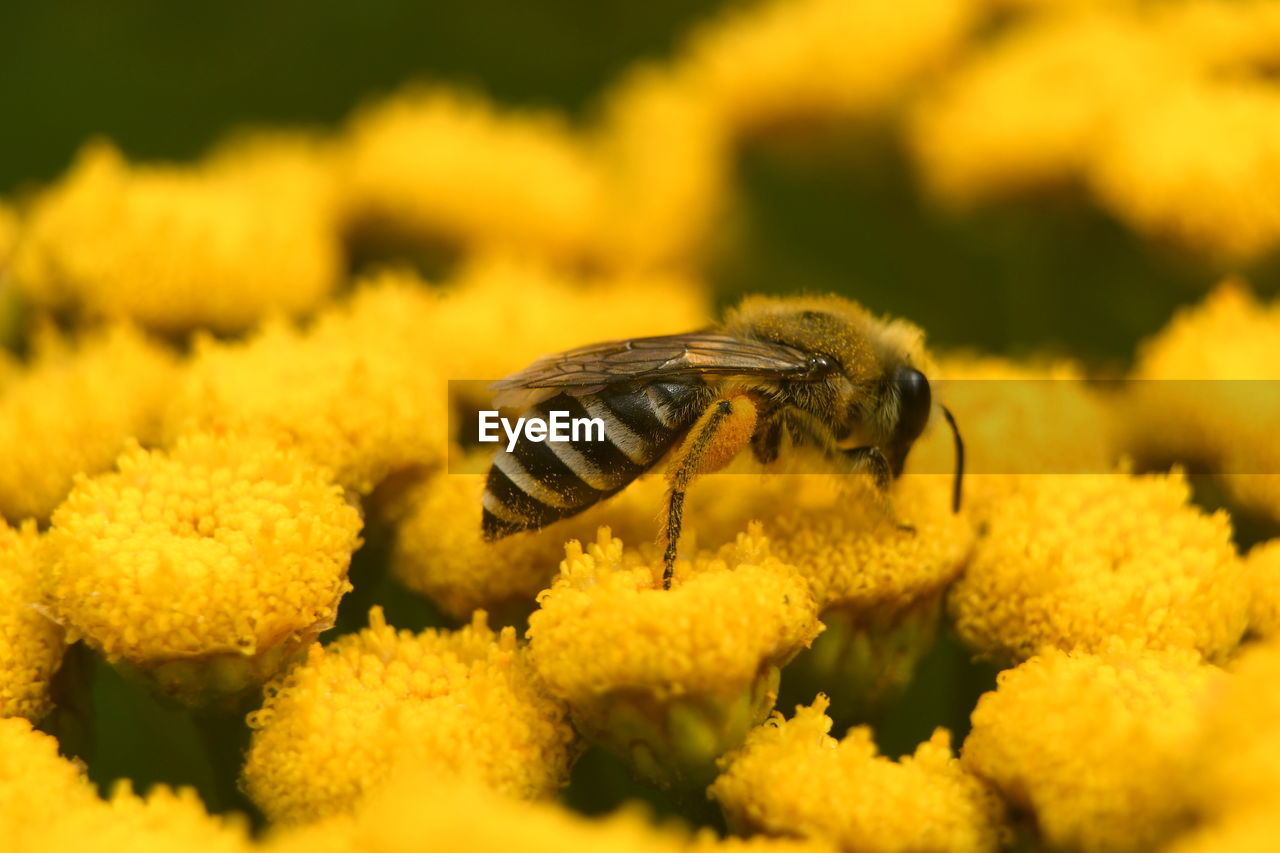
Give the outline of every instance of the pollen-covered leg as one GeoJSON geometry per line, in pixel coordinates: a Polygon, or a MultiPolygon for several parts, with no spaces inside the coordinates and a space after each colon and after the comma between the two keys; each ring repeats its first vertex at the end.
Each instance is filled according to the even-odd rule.
{"type": "Polygon", "coordinates": [[[708,407],[694,424],[672,461],[667,474],[670,486],[667,517],[662,537],[665,543],[663,586],[669,588],[672,577],[681,527],[685,495],[689,484],[698,474],[713,472],[723,467],[750,444],[757,422],[757,407],[747,395],[740,395],[729,399],[717,400],[708,407]]]}
{"type": "Polygon", "coordinates": [[[879,447],[872,446],[864,446],[840,451],[852,473],[868,473],[872,476],[876,495],[883,509],[896,526],[902,531],[915,532],[914,526],[900,521],[893,508],[889,495],[889,490],[893,477],[892,467],[888,459],[879,447]]]}

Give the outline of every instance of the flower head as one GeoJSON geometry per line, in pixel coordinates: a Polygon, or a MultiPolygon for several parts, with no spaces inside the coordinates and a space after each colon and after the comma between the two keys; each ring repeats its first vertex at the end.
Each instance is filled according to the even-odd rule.
{"type": "Polygon", "coordinates": [[[765,2],[726,14],[696,34],[678,62],[690,84],[707,102],[732,136],[739,137],[800,121],[864,119],[889,107],[913,83],[941,65],[960,47],[974,18],[975,4],[953,0],[912,0],[908,7],[890,7],[872,0],[792,0],[788,2],[765,2]]]}
{"type": "MultiPolygon", "coordinates": [[[[771,552],[795,568],[810,586],[826,629],[787,669],[785,677],[789,696],[800,696],[824,690],[831,698],[836,719],[842,722],[864,717],[866,712],[896,695],[910,682],[918,662],[934,643],[943,592],[962,570],[974,542],[970,519],[951,510],[951,477],[916,475],[900,480],[890,494],[889,512],[868,486],[847,484],[843,494],[826,507],[784,511],[763,527],[770,536],[771,552]],[[898,524],[911,524],[909,531],[898,524]]],[[[761,506],[760,517],[768,517],[769,508],[761,506]]]]}
{"type": "Polygon", "coordinates": [[[598,175],[585,149],[556,116],[546,113],[503,114],[478,96],[441,88],[414,88],[360,110],[350,121],[342,156],[343,185],[348,214],[359,225],[428,244],[443,240],[469,247],[497,247],[564,259],[582,258],[596,214],[599,197],[598,175]]]}
{"type": "MultiPolygon", "coordinates": [[[[979,521],[1022,475],[1108,472],[1114,469],[1116,452],[1110,413],[1103,398],[1088,388],[1082,366],[1066,361],[1020,363],[996,357],[955,355],[941,359],[933,382],[936,395],[953,413],[964,436],[966,464],[964,506],[979,521]]],[[[936,426],[926,431],[907,460],[907,472],[938,474],[952,470],[955,455],[949,432],[936,426]]]]}
{"type": "Polygon", "coordinates": [[[1141,345],[1129,392],[1119,406],[1124,438],[1130,450],[1141,457],[1161,461],[1170,459],[1190,460],[1219,473],[1228,492],[1242,505],[1269,518],[1280,518],[1280,451],[1272,437],[1280,416],[1280,303],[1261,304],[1240,281],[1226,280],[1200,304],[1177,314],[1162,331],[1141,345]]]}
{"type": "Polygon", "coordinates": [[[699,785],[709,780],[715,757],[739,743],[749,727],[766,716],[776,697],[778,669],[812,641],[820,630],[815,603],[795,570],[768,555],[768,547],[757,527],[714,556],[705,553],[690,561],[679,561],[671,590],[661,588],[662,567],[654,550],[629,551],[603,527],[596,542],[585,549],[570,541],[558,578],[539,597],[539,609],[530,616],[528,633],[533,661],[551,691],[568,704],[580,731],[630,760],[641,774],[660,782],[699,785]]]}
{"type": "Polygon", "coordinates": [[[1211,256],[1239,259],[1253,258],[1280,243],[1280,109],[1280,95],[1271,84],[1258,85],[1235,76],[1168,87],[1155,97],[1134,103],[1126,120],[1100,144],[1092,171],[1092,183],[1105,205],[1137,230],[1170,239],[1211,256]]]}
{"type": "Polygon", "coordinates": [[[374,608],[368,629],[341,638],[327,648],[313,647],[307,661],[268,686],[265,706],[248,718],[255,731],[243,773],[244,788],[274,821],[297,823],[348,811],[402,765],[426,766],[451,779],[461,776],[517,798],[550,797],[565,781],[575,751],[574,738],[562,705],[548,694],[535,675],[526,650],[517,646],[513,629],[489,630],[483,611],[461,631],[396,632],[374,608]]]}
{"type": "Polygon", "coordinates": [[[0,515],[15,521],[27,517],[46,519],[71,488],[74,475],[106,470],[131,437],[149,444],[159,439],[162,413],[178,373],[173,355],[128,326],[118,326],[87,336],[73,345],[46,336],[28,367],[0,367],[0,445],[6,449],[0,456],[0,515]]]}
{"type": "Polygon", "coordinates": [[[821,695],[810,707],[797,707],[795,717],[787,721],[776,712],[768,722],[752,731],[742,747],[722,760],[724,771],[708,791],[720,803],[732,827],[739,831],[829,840],[844,850],[877,851],[947,850],[958,851],[995,851],[1005,839],[1003,803],[980,780],[964,770],[952,752],[949,732],[940,728],[910,756],[894,761],[879,755],[868,727],[853,728],[838,742],[828,734],[833,722],[824,713],[828,703],[821,695]]]}
{"type": "Polygon", "coordinates": [[[33,524],[27,523],[13,530],[0,518],[0,717],[19,716],[38,721],[50,710],[50,680],[60,665],[65,647],[62,630],[35,608],[41,599],[38,551],[41,542],[33,524]]]}
{"type": "Polygon", "coordinates": [[[171,438],[193,431],[208,430],[251,432],[295,446],[313,461],[332,470],[338,483],[359,493],[368,493],[391,473],[441,465],[446,452],[447,398],[443,380],[434,365],[416,352],[422,324],[432,315],[438,300],[412,277],[388,274],[358,289],[350,303],[329,309],[307,332],[272,324],[244,342],[217,342],[209,338],[198,339],[194,357],[167,415],[167,430],[171,438]]]}
{"type": "Polygon", "coordinates": [[[1153,849],[1184,826],[1189,816],[1188,772],[1200,733],[1202,704],[1221,673],[1185,649],[1159,652],[1138,649],[1115,642],[1097,654],[1071,653],[1050,649],[999,676],[998,689],[982,696],[972,716],[974,726],[962,749],[963,766],[994,785],[1013,807],[1031,812],[1043,843],[1060,850],[1132,851],[1153,849]]]}
{"type": "Polygon", "coordinates": [[[58,753],[58,741],[50,735],[34,730],[28,719],[0,717],[0,837],[17,842],[54,824],[70,812],[89,807],[97,803],[96,791],[86,777],[82,766],[62,758],[58,753]]]}
{"type": "Polygon", "coordinates": [[[203,434],[184,438],[170,451],[147,451],[133,445],[119,458],[116,471],[81,479],[55,514],[48,538],[46,592],[52,613],[73,638],[82,638],[112,661],[144,668],[160,686],[185,698],[237,692],[261,682],[332,623],[340,597],[350,588],[346,576],[350,556],[359,543],[360,516],[323,471],[292,450],[281,449],[264,440],[203,434]]]}
{"type": "Polygon", "coordinates": [[[341,259],[331,191],[325,176],[325,159],[309,141],[292,139],[270,144],[259,141],[243,151],[225,153],[195,167],[129,165],[111,145],[100,142],[85,147],[67,175],[34,202],[13,262],[13,277],[36,304],[75,308],[91,316],[130,317],[149,328],[175,333],[201,327],[227,332],[245,329],[270,312],[297,314],[310,310],[329,293],[338,276],[341,259]]]}
{"type": "Polygon", "coordinates": [[[1125,474],[1039,476],[1026,478],[994,506],[967,570],[950,591],[949,608],[960,636],[979,652],[997,659],[1024,660],[1045,646],[1099,650],[1116,637],[1148,647],[1195,650],[1211,661],[1223,660],[1234,649],[1246,627],[1248,600],[1244,570],[1232,544],[1230,521],[1223,512],[1208,516],[1189,504],[1189,487],[1181,473],[1133,477],[1125,474]]]}
{"type": "Polygon", "coordinates": [[[1109,8],[1072,14],[1046,15],[1009,29],[947,78],[935,93],[921,100],[911,130],[911,140],[926,181],[940,198],[954,204],[966,204],[988,198],[1066,184],[1078,178],[1095,146],[1121,113],[1164,82],[1185,72],[1171,47],[1155,39],[1146,27],[1122,12],[1109,8]],[[1048,89],[1056,93],[1053,98],[1041,97],[1048,89]]]}
{"type": "Polygon", "coordinates": [[[1196,753],[1194,797],[1197,812],[1203,819],[1222,820],[1251,813],[1266,813],[1274,816],[1280,806],[1280,705],[1280,644],[1269,640],[1244,651],[1209,699],[1200,745],[1196,753]]]}
{"type": "Polygon", "coordinates": [[[1246,557],[1245,568],[1250,589],[1249,627],[1251,632],[1267,638],[1280,637],[1280,539],[1274,539],[1268,542],[1255,546],[1246,557]]]}

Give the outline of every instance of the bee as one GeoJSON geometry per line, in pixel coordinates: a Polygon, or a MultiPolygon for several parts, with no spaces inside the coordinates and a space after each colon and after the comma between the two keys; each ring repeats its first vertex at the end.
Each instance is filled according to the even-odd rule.
{"type": "MultiPolygon", "coordinates": [[[[918,366],[922,335],[909,323],[878,318],[853,301],[837,297],[749,297],[710,330],[599,343],[548,356],[490,386],[498,406],[524,406],[538,418],[565,411],[575,418],[597,418],[604,423],[604,441],[549,442],[520,437],[511,452],[498,452],[488,472],[482,510],[482,534],[490,541],[574,515],[615,494],[666,458],[669,489],[661,542],[664,547],[664,588],[670,588],[687,490],[696,476],[717,470],[748,448],[760,463],[771,464],[792,446],[814,448],[838,471],[869,474],[886,505],[890,482],[901,475],[909,451],[926,426],[933,407],[929,382],[918,366]]],[[[965,450],[955,419],[945,407],[939,406],[953,432],[956,458],[952,504],[959,511],[965,450]]]]}

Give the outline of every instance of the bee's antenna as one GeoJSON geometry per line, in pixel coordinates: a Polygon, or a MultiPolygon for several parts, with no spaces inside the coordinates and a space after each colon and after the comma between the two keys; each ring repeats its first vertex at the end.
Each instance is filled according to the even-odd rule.
{"type": "Polygon", "coordinates": [[[953,485],[953,512],[958,513],[961,505],[965,455],[964,450],[964,444],[954,417],[946,406],[938,404],[942,411],[953,433],[955,449],[955,469],[953,485]]]}

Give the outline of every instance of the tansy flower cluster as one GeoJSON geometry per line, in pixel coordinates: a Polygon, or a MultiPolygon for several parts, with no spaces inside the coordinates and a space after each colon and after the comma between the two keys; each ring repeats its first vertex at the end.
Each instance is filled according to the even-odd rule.
{"type": "Polygon", "coordinates": [[[854,727],[838,742],[828,734],[833,721],[825,715],[826,700],[820,696],[811,707],[798,707],[789,721],[776,714],[751,733],[743,747],[723,759],[725,770],[708,791],[723,804],[731,825],[742,831],[762,831],[771,835],[828,838],[847,850],[888,851],[924,849],[966,851],[996,850],[1006,839],[1005,809],[997,796],[980,779],[967,772],[953,754],[948,731],[941,729],[898,763],[879,755],[868,727],[854,727]],[[832,808],[834,801],[845,803],[844,808],[832,808]]]}
{"type": "Polygon", "coordinates": [[[754,145],[812,157],[864,132],[899,150],[922,187],[920,217],[1015,195],[1032,205],[1081,190],[1139,237],[1215,263],[1257,261],[1280,242],[1280,107],[1274,77],[1280,8],[1275,2],[1035,3],[1013,0],[767,0],[724,10],[679,38],[670,53],[624,71],[582,116],[503,106],[461,86],[423,81],[360,105],[335,129],[242,133],[191,162],[137,162],[106,141],[89,141],[59,179],[0,205],[0,846],[9,851],[103,849],[396,853],[422,849],[713,851],[1265,850],[1280,831],[1280,389],[1280,303],[1238,276],[1147,330],[1127,364],[1100,365],[1059,352],[1018,356],[910,348],[939,406],[887,491],[833,464],[866,436],[818,450],[787,445],[779,465],[764,465],[751,450],[690,485],[669,589],[659,537],[671,487],[660,463],[616,496],[543,528],[488,542],[479,523],[491,449],[465,428],[494,403],[487,385],[547,354],[597,342],[712,329],[727,300],[713,285],[740,210],[737,158],[754,145]],[[105,756],[155,721],[179,720],[208,767],[119,779],[105,756]],[[968,475],[954,507],[956,446],[944,418],[960,423],[968,475]]]}
{"type": "Polygon", "coordinates": [[[488,627],[480,610],[471,625],[455,633],[426,632],[418,636],[388,627],[380,610],[373,610],[368,628],[324,648],[314,646],[306,661],[266,687],[263,707],[248,719],[255,732],[244,766],[244,788],[271,819],[282,822],[310,821],[349,810],[395,770],[397,763],[435,767],[435,774],[471,778],[505,794],[529,798],[549,796],[564,783],[575,748],[575,736],[566,719],[565,709],[536,677],[526,648],[518,647],[511,627],[496,635],[488,627]]]}

